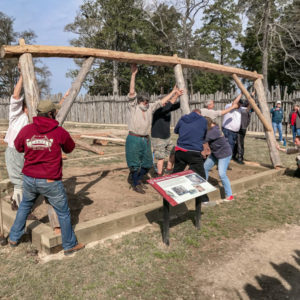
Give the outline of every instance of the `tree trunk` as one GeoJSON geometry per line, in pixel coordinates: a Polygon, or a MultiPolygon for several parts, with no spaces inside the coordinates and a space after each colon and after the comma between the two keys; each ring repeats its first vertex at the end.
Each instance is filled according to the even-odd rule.
{"type": "Polygon", "coordinates": [[[113,96],[117,96],[119,95],[119,91],[118,86],[119,86],[118,77],[118,63],[117,61],[113,61],[113,96]]]}
{"type": "Polygon", "coordinates": [[[263,84],[264,86],[265,94],[268,98],[268,67],[269,37],[269,23],[271,4],[271,0],[266,0],[264,9],[263,30],[263,45],[262,49],[263,53],[262,62],[263,84]]]}

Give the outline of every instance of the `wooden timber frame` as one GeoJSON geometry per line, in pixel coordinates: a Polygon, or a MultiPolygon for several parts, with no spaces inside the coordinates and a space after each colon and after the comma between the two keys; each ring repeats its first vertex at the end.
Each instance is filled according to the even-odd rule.
{"type": "MultiPolygon", "coordinates": [[[[73,83],[68,95],[62,105],[57,116],[60,126],[64,122],[70,109],[78,94],[85,78],[91,68],[95,58],[111,60],[116,60],[122,62],[138,64],[145,64],[159,66],[166,66],[173,67],[176,81],[178,88],[184,90],[184,94],[180,97],[180,104],[182,115],[186,114],[190,112],[189,102],[187,90],[183,76],[182,67],[198,69],[207,72],[211,72],[231,76],[247,99],[263,124],[265,129],[265,134],[269,150],[271,160],[275,169],[282,165],[278,151],[276,147],[276,142],[271,123],[270,115],[262,82],[263,75],[237,68],[195,60],[179,58],[176,54],[172,57],[159,55],[139,54],[107,50],[59,46],[26,45],[23,39],[21,39],[18,46],[2,46],[0,53],[2,58],[20,57],[20,62],[21,70],[24,80],[24,88],[26,100],[29,112],[29,118],[31,122],[33,117],[36,113],[36,108],[39,101],[39,91],[34,71],[32,57],[53,57],[86,58],[77,77],[73,83]],[[254,87],[257,93],[260,110],[238,77],[254,81],[254,87]]],[[[163,198],[163,212],[164,216],[163,227],[163,242],[169,246],[169,203],[163,198]]],[[[202,196],[195,199],[195,227],[200,230],[201,210],[202,196]]]]}
{"type": "Polygon", "coordinates": [[[61,126],[78,94],[84,80],[95,58],[111,60],[115,60],[128,63],[143,64],[174,67],[174,71],[177,85],[180,89],[184,89],[185,94],[180,97],[182,115],[190,112],[187,91],[183,77],[182,68],[192,68],[201,70],[205,72],[210,72],[227,75],[232,77],[242,92],[249,101],[253,109],[257,114],[264,126],[266,139],[269,149],[270,157],[274,168],[281,167],[282,165],[278,151],[276,148],[276,142],[271,123],[270,114],[267,106],[266,97],[262,83],[263,76],[255,72],[248,71],[238,68],[211,63],[196,60],[180,58],[176,55],[172,56],[141,54],[99,49],[58,46],[26,45],[24,41],[20,39],[20,44],[16,46],[5,45],[1,47],[1,58],[5,58],[20,57],[21,69],[24,80],[24,87],[26,100],[29,110],[29,118],[35,115],[35,110],[39,97],[38,89],[33,69],[33,63],[25,60],[32,60],[32,57],[55,57],[82,58],[86,59],[77,77],[73,83],[69,93],[58,115],[58,120],[61,126]],[[260,107],[260,110],[240,80],[239,77],[253,81],[260,107]]]}

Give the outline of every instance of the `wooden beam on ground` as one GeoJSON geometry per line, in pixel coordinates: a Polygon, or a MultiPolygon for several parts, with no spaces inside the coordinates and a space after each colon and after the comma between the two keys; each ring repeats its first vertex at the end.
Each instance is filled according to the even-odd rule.
{"type": "Polygon", "coordinates": [[[272,131],[272,127],[270,122],[269,124],[266,119],[256,104],[253,98],[252,98],[247,90],[239,79],[236,74],[233,74],[232,76],[237,85],[244,95],[245,95],[249,102],[251,106],[257,115],[259,119],[260,119],[264,126],[267,131],[272,131]]]}
{"type": "Polygon", "coordinates": [[[94,61],[94,57],[88,57],[84,62],[75,80],[72,84],[72,86],[69,92],[69,94],[64,101],[56,117],[56,118],[61,126],[64,122],[71,108],[73,103],[75,100],[86,77],[88,72],[89,72],[94,61]]]}
{"type": "Polygon", "coordinates": [[[125,139],[117,138],[106,137],[86,135],[81,135],[81,138],[92,139],[107,141],[111,142],[120,143],[125,143],[126,141],[125,139]]]}
{"type": "MultiPolygon", "coordinates": [[[[260,106],[261,111],[268,123],[272,124],[271,123],[270,111],[268,107],[265,93],[263,84],[261,79],[257,79],[254,83],[254,87],[256,91],[258,97],[258,101],[260,106]]],[[[276,141],[273,130],[269,131],[265,131],[266,140],[269,148],[270,157],[274,168],[281,167],[282,167],[281,159],[280,158],[279,153],[276,147],[276,141]]]]}
{"type": "MultiPolygon", "coordinates": [[[[26,53],[21,55],[19,60],[20,66],[21,71],[23,79],[23,84],[25,95],[25,99],[28,110],[28,115],[29,121],[31,124],[33,116],[36,116],[36,109],[39,102],[39,90],[36,78],[35,76],[33,60],[32,59],[32,55],[28,53],[26,53]]],[[[21,38],[19,42],[22,46],[26,42],[22,39],[21,38]]]]}
{"type": "MultiPolygon", "coordinates": [[[[176,80],[176,84],[178,88],[183,90],[184,92],[185,93],[181,96],[180,97],[180,107],[182,115],[184,115],[190,113],[188,91],[186,87],[182,69],[182,65],[178,64],[174,67],[175,78],[176,80]]],[[[175,58],[177,58],[177,55],[174,55],[175,58]]]]}
{"type": "Polygon", "coordinates": [[[240,77],[254,80],[264,77],[260,74],[233,67],[227,66],[195,60],[169,56],[144,54],[139,54],[133,53],[99,49],[59,46],[29,45],[10,46],[5,45],[1,47],[1,58],[8,58],[17,57],[25,53],[30,53],[34,57],[58,57],[81,58],[92,57],[129,63],[143,64],[161,66],[166,66],[173,67],[179,64],[184,68],[192,68],[215,73],[229,75],[235,74],[240,77]]]}
{"type": "Polygon", "coordinates": [[[103,155],[105,153],[94,148],[88,144],[84,142],[77,139],[75,139],[75,141],[76,147],[80,148],[84,150],[90,151],[99,155],[103,155]]]}

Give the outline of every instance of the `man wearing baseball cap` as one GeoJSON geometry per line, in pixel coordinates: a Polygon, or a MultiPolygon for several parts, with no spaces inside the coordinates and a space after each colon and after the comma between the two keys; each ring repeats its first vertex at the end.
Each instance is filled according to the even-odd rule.
{"type": "Polygon", "coordinates": [[[279,136],[279,140],[282,144],[283,143],[282,130],[283,111],[281,107],[281,102],[279,99],[276,103],[276,106],[272,108],[270,112],[272,116],[272,125],[275,137],[276,137],[276,132],[278,128],[279,136]]]}
{"type": "Polygon", "coordinates": [[[24,232],[25,228],[26,219],[39,194],[47,198],[57,214],[61,228],[62,242],[65,256],[84,248],[84,244],[78,243],[71,225],[70,211],[68,205],[66,193],[62,181],[62,163],[61,150],[66,153],[72,152],[75,146],[75,144],[69,133],[59,125],[55,118],[57,111],[60,107],[49,100],[39,102],[37,109],[38,114],[33,119],[33,123],[26,126],[20,131],[14,142],[17,151],[26,153],[24,156],[25,160],[23,170],[23,198],[19,207],[16,218],[10,232],[10,245],[13,247],[17,246],[24,232]]]}

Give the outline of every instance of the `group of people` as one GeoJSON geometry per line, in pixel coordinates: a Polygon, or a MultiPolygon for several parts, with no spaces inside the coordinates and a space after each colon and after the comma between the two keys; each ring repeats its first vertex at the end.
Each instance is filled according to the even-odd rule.
{"type": "MultiPolygon", "coordinates": [[[[174,130],[178,135],[177,146],[173,146],[170,133],[171,112],[180,108],[179,98],[184,92],[175,86],[170,93],[150,104],[150,95],[144,93],[136,94],[135,87],[135,79],[138,72],[138,67],[134,63],[131,67],[130,89],[128,96],[128,128],[129,132],[126,141],[126,160],[130,171],[131,185],[134,191],[144,194],[147,187],[143,182],[143,178],[153,166],[153,153],[157,163],[157,176],[180,172],[188,166],[192,170],[204,178],[208,179],[210,170],[217,164],[219,175],[225,191],[226,200],[230,201],[234,199],[229,180],[226,173],[232,158],[243,165],[244,157],[244,140],[247,127],[250,121],[251,110],[248,101],[241,99],[241,94],[231,103],[225,106],[225,110],[214,110],[214,100],[206,101],[204,108],[196,109],[180,118],[174,130]],[[218,125],[217,118],[223,116],[222,129],[218,125]],[[164,160],[168,156],[167,169],[164,172],[164,160]]],[[[9,243],[13,247],[18,245],[24,232],[26,221],[39,195],[43,195],[55,213],[58,221],[52,228],[58,229],[62,236],[62,245],[66,256],[85,247],[83,243],[78,243],[72,226],[66,193],[62,181],[62,152],[69,153],[73,151],[75,144],[69,133],[59,125],[55,118],[60,106],[49,100],[40,101],[37,107],[37,116],[33,118],[33,122],[29,124],[27,107],[24,98],[21,94],[23,82],[21,74],[10,101],[9,126],[5,139],[8,145],[5,155],[7,168],[10,179],[14,186],[14,190],[12,198],[12,208],[17,210],[17,215],[9,235],[9,243]]],[[[293,153],[300,152],[300,115],[299,108],[296,104],[293,111],[290,115],[290,123],[295,133],[294,137],[296,148],[284,150],[278,146],[278,150],[293,153]]],[[[279,101],[271,112],[274,116],[271,121],[277,124],[282,114],[279,101]]],[[[300,171],[300,157],[298,157],[298,167],[300,171]]],[[[202,201],[208,201],[208,197],[204,196],[202,201]]]]}
{"type": "Polygon", "coordinates": [[[184,170],[187,166],[204,178],[208,178],[209,172],[214,165],[218,163],[218,169],[227,200],[234,200],[229,180],[226,174],[229,163],[232,157],[242,164],[244,157],[244,140],[247,127],[250,121],[250,107],[248,101],[242,100],[240,95],[230,104],[226,106],[224,110],[214,110],[214,103],[212,99],[205,103],[205,108],[193,110],[190,114],[184,115],[178,122],[174,130],[178,137],[177,144],[174,148],[170,138],[171,111],[180,108],[180,102],[176,100],[184,93],[175,86],[169,94],[151,104],[149,94],[136,94],[135,87],[135,80],[138,69],[136,65],[131,65],[131,71],[130,89],[128,96],[128,128],[129,132],[126,141],[126,160],[130,170],[131,184],[134,191],[144,194],[147,187],[142,180],[153,165],[152,146],[154,157],[157,161],[157,172],[156,176],[160,177],[164,174],[176,173],[184,170]],[[217,117],[224,116],[221,130],[217,124],[217,117]],[[169,156],[165,172],[163,173],[164,159],[169,156]]]}
{"type": "MultiPolygon", "coordinates": [[[[282,108],[282,104],[280,100],[278,100],[275,105],[270,111],[272,119],[272,125],[275,137],[276,137],[276,133],[278,129],[279,138],[279,142],[283,144],[284,143],[282,131],[282,122],[284,118],[284,113],[282,108]]],[[[289,126],[290,124],[293,140],[293,142],[295,142],[295,138],[296,136],[300,136],[300,112],[299,105],[295,104],[293,106],[293,110],[290,112],[288,120],[289,126]]]]}

